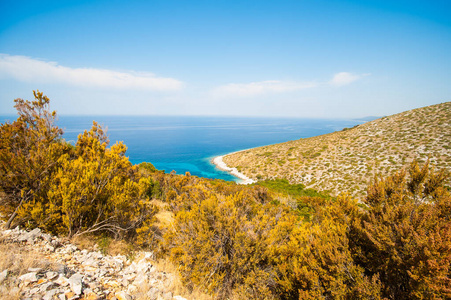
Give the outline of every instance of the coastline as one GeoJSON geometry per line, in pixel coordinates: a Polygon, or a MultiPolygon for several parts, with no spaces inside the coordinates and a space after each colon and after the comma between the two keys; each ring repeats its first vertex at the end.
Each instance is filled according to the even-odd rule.
{"type": "Polygon", "coordinates": [[[256,181],[239,172],[236,168],[231,168],[228,166],[226,164],[223,160],[224,155],[220,156],[219,156],[212,158],[211,163],[215,165],[218,169],[228,172],[232,175],[242,180],[236,183],[241,184],[247,185],[250,184],[257,182],[256,181]]]}

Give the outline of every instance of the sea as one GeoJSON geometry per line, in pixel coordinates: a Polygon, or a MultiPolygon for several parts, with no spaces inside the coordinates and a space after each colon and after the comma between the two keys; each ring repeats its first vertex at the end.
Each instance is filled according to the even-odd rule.
{"type": "MultiPolygon", "coordinates": [[[[235,177],[216,168],[211,162],[214,157],[241,150],[325,134],[351,127],[364,122],[358,119],[315,119],[293,118],[246,117],[168,116],[59,116],[57,123],[64,131],[63,139],[75,145],[78,134],[91,128],[93,120],[106,127],[111,145],[118,141],[123,141],[128,148],[126,154],[132,163],[150,162],[158,169],[168,173],[174,171],[178,174],[184,174],[188,172],[192,175],[208,178],[216,178],[231,181],[240,181],[235,177]]],[[[16,116],[0,116],[0,122],[15,121],[16,116]]]]}

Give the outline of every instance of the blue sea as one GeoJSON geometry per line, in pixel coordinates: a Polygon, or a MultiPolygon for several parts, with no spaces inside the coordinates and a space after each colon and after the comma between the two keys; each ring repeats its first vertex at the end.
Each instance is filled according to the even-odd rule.
{"type": "MultiPolygon", "coordinates": [[[[217,178],[227,180],[237,180],[233,176],[216,168],[210,163],[211,159],[217,156],[240,150],[325,134],[363,123],[359,120],[274,118],[217,117],[171,116],[59,116],[58,126],[64,129],[64,138],[72,143],[76,142],[78,134],[91,128],[93,119],[106,128],[111,145],[118,141],[122,141],[128,146],[127,155],[132,163],[150,162],[158,169],[168,172],[174,171],[178,174],[190,173],[197,176],[209,178],[217,178]]],[[[12,121],[16,117],[6,116],[0,118],[2,123],[6,120],[12,121]]]]}

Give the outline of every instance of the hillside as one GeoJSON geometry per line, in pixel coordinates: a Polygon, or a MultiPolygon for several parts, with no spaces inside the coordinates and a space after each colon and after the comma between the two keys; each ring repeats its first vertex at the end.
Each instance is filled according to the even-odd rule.
{"type": "Polygon", "coordinates": [[[324,135],[256,148],[227,155],[222,159],[230,167],[235,167],[242,173],[252,179],[256,180],[278,178],[288,179],[292,183],[301,183],[310,188],[325,191],[329,191],[332,195],[336,195],[343,191],[347,191],[356,196],[363,196],[367,185],[376,174],[386,175],[406,166],[415,158],[422,162],[430,158],[430,162],[438,169],[446,169],[451,170],[451,102],[439,104],[412,110],[379,119],[348,129],[324,135]]]}

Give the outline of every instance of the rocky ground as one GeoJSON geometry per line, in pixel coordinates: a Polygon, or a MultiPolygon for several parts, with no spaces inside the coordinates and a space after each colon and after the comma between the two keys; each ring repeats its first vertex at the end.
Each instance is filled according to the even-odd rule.
{"type": "Polygon", "coordinates": [[[173,295],[172,287],[175,276],[165,272],[158,271],[153,262],[153,256],[151,252],[140,252],[133,261],[122,255],[113,256],[105,255],[98,251],[79,250],[75,245],[44,233],[38,228],[28,232],[17,228],[10,230],[0,229],[0,243],[1,249],[0,268],[0,299],[42,299],[47,300],[56,299],[60,300],[75,299],[113,299],[120,300],[143,299],[169,299],[184,300],[181,296],[173,295]]]}

